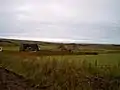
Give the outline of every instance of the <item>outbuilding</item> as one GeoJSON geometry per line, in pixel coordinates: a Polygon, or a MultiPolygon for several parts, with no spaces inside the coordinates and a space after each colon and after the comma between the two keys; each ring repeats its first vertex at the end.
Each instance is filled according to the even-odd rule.
{"type": "Polygon", "coordinates": [[[18,50],[23,51],[39,51],[40,48],[39,48],[37,44],[21,44],[20,47],[20,49],[18,50]]]}

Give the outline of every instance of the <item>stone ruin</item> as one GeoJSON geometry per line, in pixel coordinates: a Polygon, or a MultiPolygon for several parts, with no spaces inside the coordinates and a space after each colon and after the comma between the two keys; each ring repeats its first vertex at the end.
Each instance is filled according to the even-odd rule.
{"type": "Polygon", "coordinates": [[[21,44],[20,47],[19,51],[36,51],[34,52],[39,51],[39,48],[37,44],[21,44]]]}
{"type": "Polygon", "coordinates": [[[78,45],[61,45],[57,48],[61,51],[65,51],[74,52],[78,52],[80,50],[78,45]]]}

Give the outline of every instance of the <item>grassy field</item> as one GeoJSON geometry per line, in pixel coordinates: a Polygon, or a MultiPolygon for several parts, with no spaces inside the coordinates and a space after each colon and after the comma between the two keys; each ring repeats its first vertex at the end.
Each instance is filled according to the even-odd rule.
{"type": "MultiPolygon", "coordinates": [[[[42,48],[42,50],[38,52],[18,52],[19,50],[19,42],[21,41],[14,41],[10,40],[10,42],[1,41],[0,44],[3,48],[3,52],[0,52],[0,67],[3,67],[8,69],[18,74],[23,76],[27,79],[29,79],[34,83],[37,88],[41,90],[41,87],[44,87],[44,90],[120,90],[120,46],[106,45],[84,45],[80,44],[81,51],[78,53],[71,53],[73,54],[66,52],[52,52],[49,50],[56,50],[59,45],[60,44],[48,43],[41,43],[40,45],[42,48]],[[96,55],[88,55],[90,54],[81,55],[86,52],[90,52],[89,53],[93,52],[97,52],[100,54],[96,55]]],[[[41,42],[36,42],[39,43],[41,42]]]]}
{"type": "Polygon", "coordinates": [[[30,55],[31,53],[26,52],[26,54],[24,53],[25,54],[20,53],[15,55],[14,53],[2,52],[0,54],[0,66],[4,67],[21,75],[27,78],[27,79],[31,79],[36,84],[38,88],[42,86],[43,87],[47,87],[48,89],[46,90],[101,90],[119,90],[120,78],[120,71],[119,73],[120,67],[120,54],[111,54],[91,55],[73,55],[75,56],[68,55],[52,56],[34,55],[30,55]],[[108,86],[109,84],[109,88],[108,86]]]}

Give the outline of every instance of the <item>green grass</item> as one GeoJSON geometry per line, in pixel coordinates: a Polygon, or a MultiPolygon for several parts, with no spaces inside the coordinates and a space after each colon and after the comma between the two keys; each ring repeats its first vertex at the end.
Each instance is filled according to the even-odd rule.
{"type": "Polygon", "coordinates": [[[19,47],[17,46],[3,46],[3,51],[12,51],[10,50],[15,51],[19,51],[19,47]]]}
{"type": "MultiPolygon", "coordinates": [[[[65,52],[57,52],[59,44],[42,42],[37,42],[40,46],[42,51],[34,53],[28,52],[18,52],[20,43],[20,41],[16,40],[9,40],[0,43],[0,47],[3,47],[3,52],[0,52],[0,66],[8,69],[15,72],[16,73],[21,75],[28,79],[30,79],[39,87],[49,87],[45,90],[120,90],[119,85],[120,87],[120,47],[116,46],[108,45],[95,45],[89,44],[84,45],[80,44],[80,53],[77,54],[83,54],[87,52],[91,53],[93,52],[97,52],[101,54],[95,55],[75,55],[75,53],[69,54],[71,53],[65,52]],[[50,52],[53,51],[55,52],[50,52]]],[[[21,41],[23,42],[30,43],[34,43],[33,41],[27,42],[29,41],[21,41]]]]}
{"type": "Polygon", "coordinates": [[[116,79],[114,78],[120,78],[120,71],[119,73],[120,67],[120,54],[111,54],[91,55],[76,55],[72,56],[68,55],[52,56],[40,56],[25,54],[26,55],[20,54],[21,53],[15,55],[15,54],[12,53],[0,52],[0,66],[4,67],[13,71],[21,75],[22,75],[28,79],[32,79],[34,83],[36,83],[38,87],[40,87],[44,86],[48,87],[48,90],[98,90],[98,88],[102,90],[119,90],[118,84],[117,86],[119,80],[115,81],[116,79]],[[100,76],[105,81],[99,81],[99,77],[101,80],[100,76]],[[94,80],[95,77],[97,77],[98,78],[94,80]],[[101,86],[101,82],[102,84],[104,86],[101,86]],[[108,84],[109,86],[109,87],[107,86],[108,84]],[[103,87],[103,89],[100,88],[103,87]]]}

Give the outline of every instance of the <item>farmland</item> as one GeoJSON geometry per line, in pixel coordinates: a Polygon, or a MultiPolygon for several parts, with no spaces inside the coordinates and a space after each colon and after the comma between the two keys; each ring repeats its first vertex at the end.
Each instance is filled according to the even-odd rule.
{"type": "Polygon", "coordinates": [[[58,54],[55,55],[57,48],[59,44],[49,43],[41,43],[41,49],[43,49],[39,52],[19,52],[19,42],[21,41],[10,41],[15,43],[6,43],[0,42],[0,43],[3,48],[3,52],[0,52],[0,67],[2,67],[12,71],[28,79],[32,80],[32,83],[34,83],[36,88],[41,89],[43,90],[42,86],[46,90],[120,90],[120,71],[119,73],[120,67],[120,48],[119,46],[107,45],[80,45],[80,53],[72,53],[61,54],[62,52],[58,54]],[[95,52],[100,53],[97,55],[90,55],[83,53],[85,52],[95,52]],[[48,49],[48,51],[52,50],[53,51],[46,54],[46,53],[48,49]],[[42,50],[46,50],[44,54],[42,50]]]}

